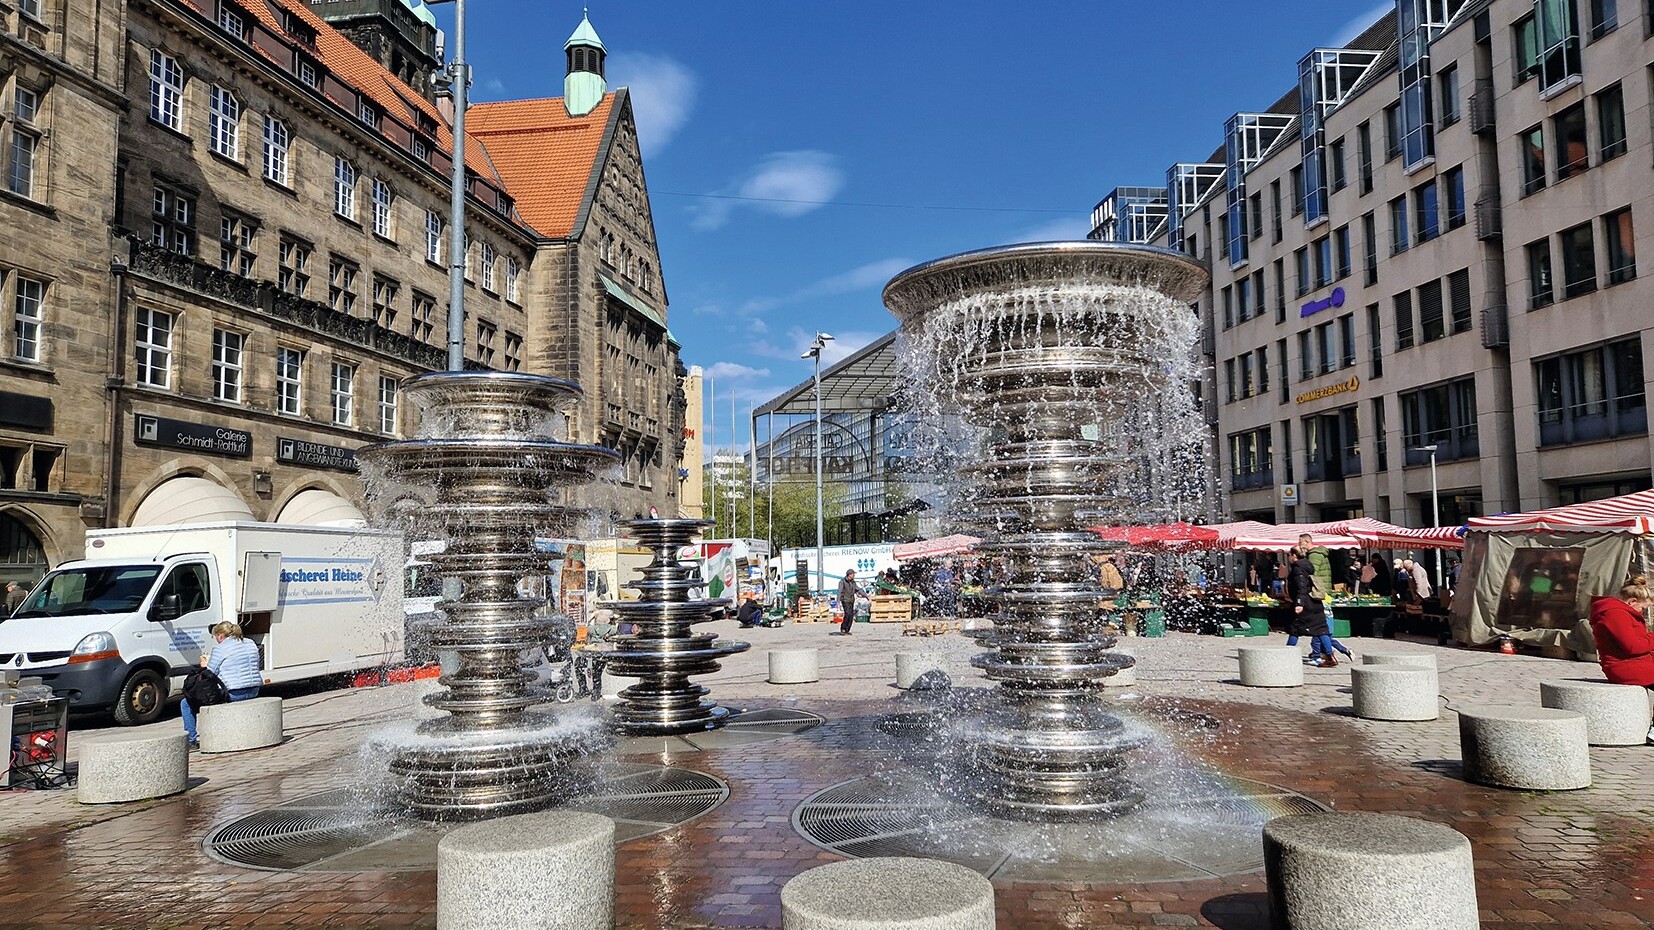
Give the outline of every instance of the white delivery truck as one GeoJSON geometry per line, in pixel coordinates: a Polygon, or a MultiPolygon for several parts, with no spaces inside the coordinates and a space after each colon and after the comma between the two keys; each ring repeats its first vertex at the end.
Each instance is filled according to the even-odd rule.
{"type": "Polygon", "coordinates": [[[376,667],[401,660],[404,642],[403,587],[404,544],[399,533],[361,529],[241,522],[225,522],[89,531],[86,560],[64,563],[46,575],[10,619],[0,623],[0,667],[39,677],[75,709],[112,708],[116,721],[126,726],[154,721],[213,642],[209,627],[222,620],[235,620],[260,647],[266,684],[376,667]]]}

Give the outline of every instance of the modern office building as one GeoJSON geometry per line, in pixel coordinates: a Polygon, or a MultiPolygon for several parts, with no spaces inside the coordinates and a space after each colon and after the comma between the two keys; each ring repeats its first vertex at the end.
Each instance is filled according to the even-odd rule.
{"type": "Polygon", "coordinates": [[[1396,8],[1342,49],[1312,49],[1298,63],[1297,86],[1275,101],[1240,102],[1215,155],[1168,170],[1165,221],[1147,240],[1205,258],[1214,270],[1210,293],[1200,301],[1213,380],[1207,403],[1227,513],[1237,518],[1312,521],[1364,514],[1408,525],[1430,524],[1438,491],[1441,521],[1603,497],[1650,487],[1645,345],[1654,335],[1654,285],[1637,269],[1638,240],[1654,232],[1654,5],[1608,0],[1398,0],[1396,8]]]}
{"type": "MultiPolygon", "coordinates": [[[[441,64],[434,21],[419,0],[29,0],[0,6],[0,148],[6,154],[0,211],[0,581],[36,578],[46,566],[79,555],[86,528],[221,519],[333,522],[357,518],[356,447],[405,434],[415,421],[398,388],[406,376],[445,365],[451,104],[428,79],[441,64]]],[[[667,304],[628,91],[606,87],[603,43],[585,21],[566,42],[562,97],[477,104],[468,111],[465,357],[472,366],[556,375],[582,382],[587,396],[569,419],[573,436],[621,450],[624,467],[618,514],[675,513],[684,443],[682,367],[666,324],[667,304]]]]}

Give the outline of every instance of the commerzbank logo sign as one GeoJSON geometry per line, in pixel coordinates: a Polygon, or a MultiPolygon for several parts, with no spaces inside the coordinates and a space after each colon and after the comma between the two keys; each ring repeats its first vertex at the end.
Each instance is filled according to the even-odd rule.
{"type": "Polygon", "coordinates": [[[376,558],[284,558],[279,576],[280,600],[283,605],[306,605],[377,602],[386,584],[385,573],[376,558]]]}

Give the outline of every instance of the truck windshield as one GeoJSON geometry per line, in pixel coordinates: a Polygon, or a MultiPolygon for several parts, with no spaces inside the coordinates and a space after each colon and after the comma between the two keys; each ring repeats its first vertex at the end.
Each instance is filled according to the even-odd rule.
{"type": "Polygon", "coordinates": [[[160,566],[115,566],[64,570],[52,573],[39,584],[12,618],[128,613],[138,609],[161,571],[160,566]]]}

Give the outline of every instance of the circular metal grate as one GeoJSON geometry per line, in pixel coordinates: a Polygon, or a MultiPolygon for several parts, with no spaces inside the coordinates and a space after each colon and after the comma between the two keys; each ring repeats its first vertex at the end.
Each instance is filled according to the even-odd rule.
{"type": "Polygon", "coordinates": [[[622,739],[616,751],[621,754],[685,753],[739,747],[803,733],[820,726],[824,721],[823,717],[809,712],[780,708],[765,708],[756,710],[735,712],[719,729],[672,736],[639,736],[622,739]]]}
{"type": "Polygon", "coordinates": [[[1260,831],[1263,824],[1280,815],[1328,810],[1308,797],[1265,783],[1204,772],[1164,771],[1138,781],[1150,798],[1143,805],[1115,819],[1096,823],[1025,823],[995,818],[950,798],[930,779],[913,772],[889,772],[863,777],[827,788],[804,801],[793,813],[793,827],[809,841],[829,851],[851,857],[914,856],[954,861],[992,878],[1033,881],[1139,883],[1194,880],[1262,870],[1264,865],[1260,831]]]}
{"type": "MultiPolygon", "coordinates": [[[[209,833],[202,846],[210,857],[226,863],[261,870],[332,872],[426,870],[435,869],[437,843],[454,824],[440,825],[400,819],[366,805],[350,789],[338,789],[288,802],[226,823],[209,833]]],[[[601,768],[595,792],[563,808],[598,813],[615,820],[617,844],[650,835],[698,818],[721,805],[729,796],[729,785],[712,775],[688,769],[614,762],[601,768]]]]}

